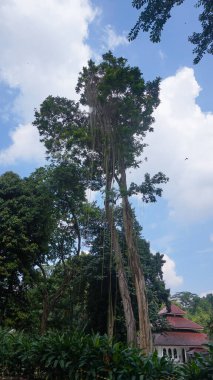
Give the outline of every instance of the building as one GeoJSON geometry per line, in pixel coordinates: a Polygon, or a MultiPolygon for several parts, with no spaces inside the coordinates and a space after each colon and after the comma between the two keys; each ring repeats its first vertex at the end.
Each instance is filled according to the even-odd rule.
{"type": "Polygon", "coordinates": [[[176,305],[172,304],[170,310],[165,307],[158,313],[165,317],[169,325],[170,326],[168,330],[161,333],[154,334],[154,345],[160,357],[167,355],[173,359],[177,362],[186,362],[191,355],[192,357],[195,352],[206,352],[204,345],[208,343],[208,339],[207,334],[202,333],[203,327],[196,323],[184,317],[186,312],[182,310],[176,305]]]}

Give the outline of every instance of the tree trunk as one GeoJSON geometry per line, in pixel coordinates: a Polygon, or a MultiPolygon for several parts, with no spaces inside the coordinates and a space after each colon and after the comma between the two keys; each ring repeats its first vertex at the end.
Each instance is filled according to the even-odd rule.
{"type": "Polygon", "coordinates": [[[107,333],[109,338],[111,339],[113,338],[114,324],[114,320],[115,320],[113,308],[112,299],[111,288],[109,292],[108,303],[108,307],[107,324],[107,333]]]}
{"type": "Polygon", "coordinates": [[[130,206],[127,194],[127,190],[126,175],[124,164],[122,162],[121,171],[121,177],[119,181],[120,191],[121,189],[123,212],[123,218],[125,235],[131,269],[133,277],[135,288],[137,300],[138,308],[139,332],[139,347],[147,354],[152,351],[152,340],[151,329],[148,312],[148,306],[146,294],[144,274],[143,273],[142,267],[138,253],[137,246],[136,238],[134,234],[133,222],[131,206],[130,206]]]}
{"type": "Polygon", "coordinates": [[[117,232],[113,226],[113,228],[112,235],[113,233],[112,239],[115,252],[115,258],[118,277],[119,287],[120,292],[124,310],[125,321],[127,332],[127,343],[130,345],[135,346],[137,345],[136,324],[131,302],[131,298],[129,292],[126,276],[124,267],[122,259],[122,256],[118,240],[117,232]]]}
{"type": "Polygon", "coordinates": [[[49,315],[50,311],[49,302],[49,297],[47,293],[44,294],[43,303],[43,307],[41,320],[40,331],[41,335],[44,335],[47,329],[47,322],[49,315]]]}
{"type": "Polygon", "coordinates": [[[111,188],[111,181],[108,181],[106,188],[107,189],[106,194],[105,209],[106,207],[106,215],[111,235],[111,239],[113,251],[115,256],[116,270],[118,278],[119,289],[123,305],[126,328],[127,334],[127,341],[128,345],[135,346],[137,345],[136,324],[132,307],[130,294],[129,293],[128,285],[126,277],[125,270],[123,263],[122,255],[119,242],[118,235],[115,225],[113,213],[113,209],[109,202],[109,197],[108,195],[111,188]]]}

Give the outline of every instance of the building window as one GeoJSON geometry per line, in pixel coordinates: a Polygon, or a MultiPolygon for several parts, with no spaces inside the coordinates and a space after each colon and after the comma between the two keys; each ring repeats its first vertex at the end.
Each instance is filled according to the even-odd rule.
{"type": "Polygon", "coordinates": [[[173,351],[174,357],[174,359],[177,359],[177,352],[176,347],[173,351]]]}
{"type": "Polygon", "coordinates": [[[182,362],[185,363],[186,361],[185,355],[185,351],[183,347],[182,352],[182,362]]]}
{"type": "Polygon", "coordinates": [[[163,356],[165,357],[167,355],[166,348],[163,348],[163,356]]]}
{"type": "Polygon", "coordinates": [[[168,355],[171,359],[172,357],[172,351],[170,347],[168,350],[168,355]]]}

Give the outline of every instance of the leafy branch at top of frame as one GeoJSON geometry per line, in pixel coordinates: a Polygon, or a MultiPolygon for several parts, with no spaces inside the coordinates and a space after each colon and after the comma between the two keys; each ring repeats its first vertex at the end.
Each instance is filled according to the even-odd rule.
{"type": "MultiPolygon", "coordinates": [[[[136,23],[129,33],[128,37],[130,41],[136,39],[140,31],[146,32],[150,32],[149,38],[154,43],[159,43],[161,39],[161,33],[166,23],[171,17],[172,8],[183,4],[185,0],[132,0],[132,6],[138,10],[140,10],[140,14],[136,23]]],[[[201,8],[201,11],[198,17],[201,25],[201,31],[192,33],[193,34],[187,38],[191,43],[195,45],[193,52],[196,55],[192,63],[197,64],[201,60],[205,53],[213,54],[213,2],[210,0],[194,0],[194,8],[201,8]]]]}

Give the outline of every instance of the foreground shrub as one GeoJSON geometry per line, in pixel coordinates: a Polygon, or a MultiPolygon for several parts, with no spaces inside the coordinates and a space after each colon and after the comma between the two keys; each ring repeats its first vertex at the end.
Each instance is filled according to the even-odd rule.
{"type": "Polygon", "coordinates": [[[95,379],[98,374],[108,379],[125,380],[133,379],[135,380],[158,379],[162,378],[167,380],[171,375],[175,376],[176,372],[176,368],[170,360],[166,358],[158,358],[157,353],[155,353],[146,358],[142,353],[141,350],[127,347],[121,343],[111,344],[106,336],[102,337],[98,335],[89,338],[86,346],[81,356],[79,364],[79,368],[82,368],[87,374],[87,379],[95,379]]]}
{"type": "Polygon", "coordinates": [[[23,372],[23,368],[26,367],[26,373],[27,370],[32,371],[34,367],[28,368],[30,361],[26,359],[31,352],[32,341],[26,335],[21,332],[18,333],[12,330],[11,331],[7,330],[0,330],[0,364],[1,372],[5,372],[11,375],[17,375],[23,372]]]}
{"type": "Polygon", "coordinates": [[[209,355],[204,355],[206,356],[195,354],[195,358],[191,361],[189,362],[180,369],[181,379],[194,380],[209,380],[207,379],[213,380],[213,344],[209,344],[208,346],[209,350],[209,355]]]}
{"type": "Polygon", "coordinates": [[[80,355],[83,349],[85,337],[77,333],[67,334],[63,333],[51,332],[43,336],[31,337],[21,332],[10,331],[6,330],[0,330],[0,339],[1,343],[0,348],[0,369],[2,373],[17,376],[21,376],[32,379],[40,374],[41,378],[50,379],[59,379],[72,378],[72,373],[78,370],[78,364],[80,355]]]}
{"type": "Polygon", "coordinates": [[[115,380],[158,380],[162,379],[179,380],[185,379],[192,380],[201,379],[205,380],[209,379],[213,379],[213,349],[210,348],[210,356],[205,358],[197,355],[195,361],[191,362],[184,366],[176,366],[172,361],[167,358],[158,358],[156,352],[146,358],[140,350],[127,347],[121,343],[112,343],[106,336],[94,335],[90,336],[77,332],[71,332],[61,333],[52,331],[43,336],[30,336],[20,332],[4,330],[0,330],[0,370],[6,375],[22,376],[26,379],[65,380],[65,379],[80,380],[91,380],[104,378],[115,380]]]}
{"type": "Polygon", "coordinates": [[[21,332],[2,330],[0,332],[1,345],[0,348],[0,365],[1,371],[5,374],[20,376],[31,379],[37,377],[54,380],[59,379],[83,379],[94,379],[98,376],[102,376],[109,379],[135,379],[159,379],[161,376],[166,379],[175,371],[173,364],[168,360],[164,358],[159,359],[155,353],[148,358],[144,358],[140,350],[127,347],[121,343],[113,343],[105,336],[101,336],[97,334],[92,336],[81,334],[77,332],[71,333],[66,333],[50,332],[43,336],[31,337],[21,332]]]}

